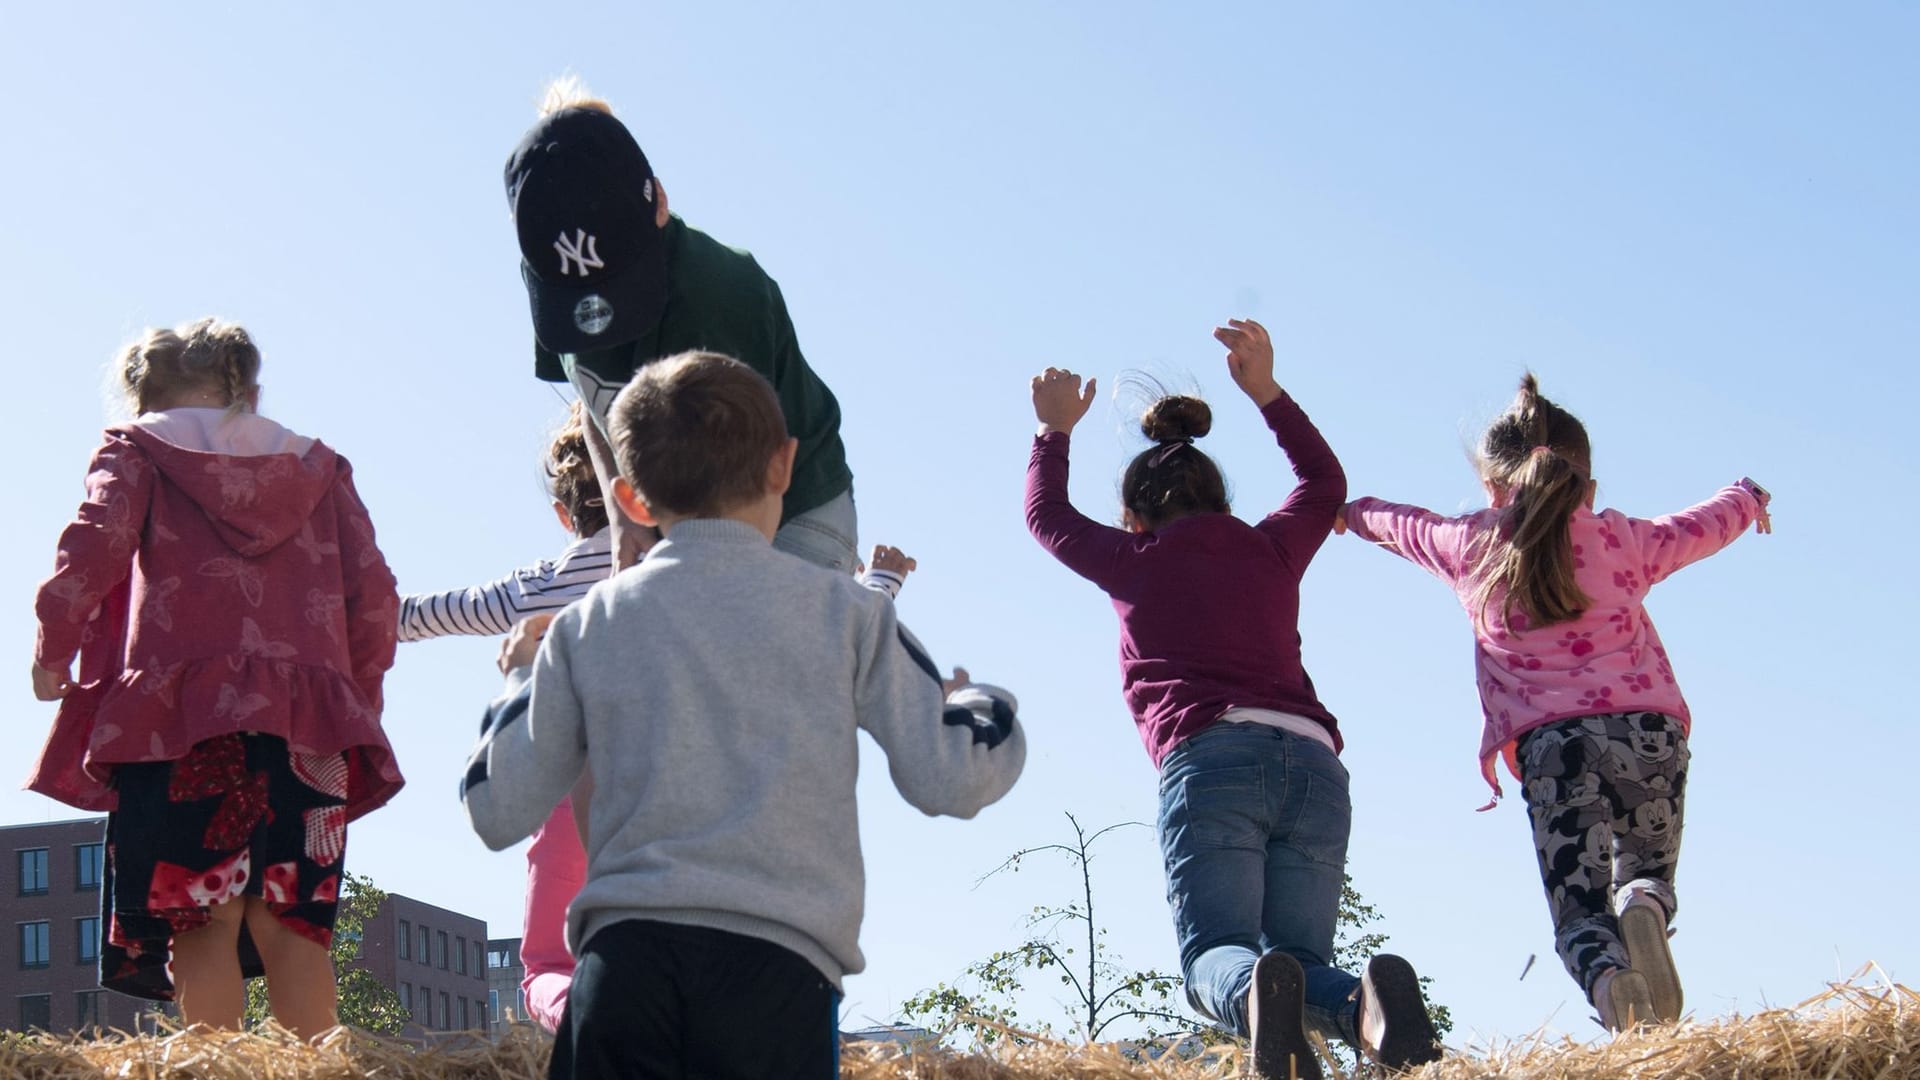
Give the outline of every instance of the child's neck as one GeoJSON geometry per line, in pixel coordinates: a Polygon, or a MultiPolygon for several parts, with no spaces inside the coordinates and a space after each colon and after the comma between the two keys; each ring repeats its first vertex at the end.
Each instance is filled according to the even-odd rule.
{"type": "Polygon", "coordinates": [[[783,505],[781,495],[764,495],[756,499],[704,515],[668,515],[655,512],[654,516],[662,535],[670,538],[673,530],[680,522],[691,520],[729,520],[751,525],[771,542],[779,528],[783,505]]]}

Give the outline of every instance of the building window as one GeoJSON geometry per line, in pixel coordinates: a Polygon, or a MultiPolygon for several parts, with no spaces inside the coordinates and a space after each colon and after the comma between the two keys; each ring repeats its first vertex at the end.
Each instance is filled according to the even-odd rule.
{"type": "Polygon", "coordinates": [[[44,895],[48,890],[48,849],[44,848],[18,850],[19,870],[19,895],[44,895]]]}
{"type": "Polygon", "coordinates": [[[488,993],[488,1018],[490,1023],[497,1024],[501,1022],[499,1002],[499,991],[490,989],[488,993]]]}
{"type": "Polygon", "coordinates": [[[404,960],[411,959],[411,925],[409,921],[404,919],[398,921],[398,929],[397,942],[399,959],[404,960]]]}
{"type": "Polygon", "coordinates": [[[84,963],[97,962],[100,956],[101,940],[101,921],[98,916],[76,919],[77,962],[84,963]]]}
{"type": "Polygon", "coordinates": [[[77,992],[75,996],[77,1025],[82,1030],[96,1029],[104,1026],[103,1005],[104,990],[86,990],[77,992]]]}
{"type": "Polygon", "coordinates": [[[100,843],[75,845],[76,869],[76,887],[80,890],[93,890],[101,887],[104,874],[104,845],[100,843]]]}
{"type": "Polygon", "coordinates": [[[50,966],[50,922],[44,921],[18,923],[20,936],[20,968],[40,968],[50,966]]]}
{"type": "Polygon", "coordinates": [[[481,942],[475,941],[472,946],[472,974],[478,977],[484,977],[483,954],[483,947],[481,942]]]}
{"type": "Polygon", "coordinates": [[[468,954],[467,947],[467,942],[463,935],[455,938],[455,949],[453,957],[455,973],[465,975],[468,969],[467,958],[468,954]]]}
{"type": "Polygon", "coordinates": [[[451,1027],[452,1015],[450,994],[443,990],[439,995],[439,1006],[441,1018],[441,1025],[443,1029],[451,1027]]]}
{"type": "Polygon", "coordinates": [[[457,1030],[470,1030],[472,1026],[470,1013],[469,1000],[463,996],[458,999],[458,1008],[459,1024],[457,1030]]]}
{"type": "Polygon", "coordinates": [[[502,969],[509,966],[508,958],[510,953],[504,949],[488,950],[486,964],[489,969],[502,969]]]}
{"type": "Polygon", "coordinates": [[[24,995],[19,997],[19,1030],[48,1030],[51,1026],[51,994],[39,994],[37,995],[24,995]]]}
{"type": "Polygon", "coordinates": [[[449,934],[445,931],[438,931],[436,935],[438,948],[438,959],[437,966],[445,971],[449,966],[448,952],[449,948],[449,934]]]}
{"type": "Polygon", "coordinates": [[[423,925],[417,928],[416,959],[420,964],[425,965],[430,964],[430,930],[423,925]]]}

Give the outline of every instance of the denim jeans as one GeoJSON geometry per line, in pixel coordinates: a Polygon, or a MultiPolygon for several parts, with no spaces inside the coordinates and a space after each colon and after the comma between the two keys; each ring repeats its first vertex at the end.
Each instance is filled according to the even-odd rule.
{"type": "Polygon", "coordinates": [[[857,544],[857,515],[851,491],[847,491],[819,506],[793,517],[780,527],[772,541],[775,548],[813,563],[842,573],[851,574],[858,559],[857,544]]]}
{"type": "Polygon", "coordinates": [[[1317,741],[1265,725],[1220,722],[1184,740],[1171,751],[1161,765],[1159,835],[1187,995],[1194,1008],[1243,1038],[1249,1031],[1247,1001],[1254,963],[1265,951],[1278,949],[1298,958],[1306,973],[1306,1025],[1326,1037],[1355,1042],[1357,977],[1330,966],[1351,818],[1347,772],[1334,753],[1317,741]]]}

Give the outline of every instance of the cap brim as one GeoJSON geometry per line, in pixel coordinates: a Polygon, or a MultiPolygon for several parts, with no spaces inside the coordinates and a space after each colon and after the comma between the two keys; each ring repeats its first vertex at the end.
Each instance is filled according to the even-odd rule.
{"type": "Polygon", "coordinates": [[[577,283],[557,283],[537,277],[523,259],[522,276],[527,289],[537,344],[553,353],[576,353],[619,346],[637,340],[655,327],[665,309],[668,289],[664,252],[653,258],[643,258],[618,275],[600,276],[577,283]]]}

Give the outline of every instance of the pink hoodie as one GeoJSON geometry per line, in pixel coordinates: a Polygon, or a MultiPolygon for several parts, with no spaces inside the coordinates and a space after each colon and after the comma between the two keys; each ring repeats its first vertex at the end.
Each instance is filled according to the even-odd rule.
{"type": "Polygon", "coordinates": [[[1497,590],[1482,611],[1474,603],[1476,552],[1497,539],[1498,509],[1450,518],[1419,508],[1365,497],[1350,503],[1345,512],[1347,526],[1354,534],[1410,561],[1449,583],[1472,619],[1476,638],[1476,669],[1485,720],[1479,750],[1482,773],[1499,798],[1494,759],[1504,756],[1510,772],[1518,779],[1513,744],[1525,732],[1562,719],[1615,712],[1650,711],[1671,716],[1687,731],[1691,715],[1643,601],[1653,584],[1732,543],[1758,516],[1764,505],[1751,481],[1743,480],[1688,510],[1651,520],[1635,519],[1613,510],[1598,513],[1583,507],[1570,518],[1577,583],[1593,602],[1574,620],[1532,631],[1521,611],[1504,618],[1502,594],[1497,590]]]}
{"type": "Polygon", "coordinates": [[[55,572],[38,590],[36,664],[59,671],[78,657],[77,688],[63,700],[29,788],[82,809],[113,810],[112,767],[120,763],[175,760],[209,738],[240,731],[277,735],[296,753],[348,756],[347,819],[357,818],[392,798],[403,782],[380,724],[383,676],[394,659],[397,594],[346,461],[320,442],[297,436],[263,417],[181,408],[107,430],[87,477],[88,496],[60,540],[55,572]]]}

